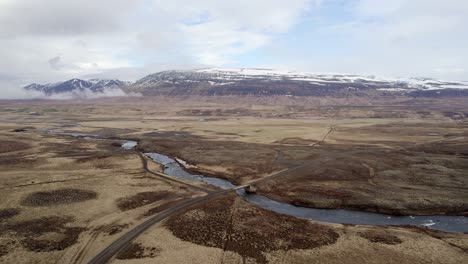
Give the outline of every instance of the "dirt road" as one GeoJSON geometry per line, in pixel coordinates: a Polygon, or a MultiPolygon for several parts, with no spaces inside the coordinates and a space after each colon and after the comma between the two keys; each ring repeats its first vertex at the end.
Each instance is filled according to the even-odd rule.
{"type": "MultiPolygon", "coordinates": [[[[248,183],[229,190],[225,190],[216,192],[209,192],[206,196],[194,198],[194,199],[184,201],[150,218],[134,228],[116,240],[97,255],[88,263],[93,264],[97,264],[106,263],[116,254],[137,237],[149,228],[167,218],[185,210],[192,206],[201,204],[246,187],[253,184],[262,182],[276,178],[303,167],[304,165],[294,167],[277,172],[263,178],[252,181],[248,183]]],[[[186,184],[175,179],[167,175],[153,172],[148,169],[146,159],[142,156],[145,171],[149,173],[174,180],[180,183],[186,184]]],[[[201,187],[190,185],[190,186],[199,188],[201,187]]]]}

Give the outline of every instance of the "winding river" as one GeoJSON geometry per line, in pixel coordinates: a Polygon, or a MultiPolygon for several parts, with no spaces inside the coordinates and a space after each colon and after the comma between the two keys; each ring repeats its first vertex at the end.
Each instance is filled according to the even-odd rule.
{"type": "MultiPolygon", "coordinates": [[[[443,231],[468,233],[468,217],[460,216],[445,216],[441,215],[427,216],[399,216],[367,212],[341,209],[320,209],[301,207],[285,203],[279,202],[257,194],[248,194],[242,189],[235,192],[247,201],[261,208],[283,214],[305,219],[316,221],[343,224],[382,225],[411,225],[424,227],[443,231]]],[[[194,181],[203,182],[219,188],[227,190],[237,187],[237,186],[226,180],[218,178],[188,173],[175,159],[159,153],[143,153],[148,157],[154,161],[163,165],[165,174],[182,179],[194,181]]],[[[75,133],[59,133],[59,134],[82,138],[89,140],[107,140],[94,135],[75,133]]],[[[133,150],[139,142],[131,141],[122,141],[121,148],[128,150],[133,150]]]]}
{"type": "MultiPolygon", "coordinates": [[[[412,225],[425,227],[444,231],[468,233],[468,218],[461,216],[445,216],[441,215],[427,216],[398,216],[367,212],[341,209],[320,209],[300,207],[285,203],[279,202],[257,194],[248,194],[242,189],[237,191],[237,194],[241,196],[246,200],[264,209],[283,214],[316,221],[344,224],[381,225],[412,225]]],[[[204,182],[219,188],[226,189],[231,189],[237,187],[227,180],[199,175],[192,174],[188,172],[175,160],[167,156],[157,153],[146,153],[144,154],[156,162],[164,165],[164,173],[179,178],[189,180],[204,182]]]]}

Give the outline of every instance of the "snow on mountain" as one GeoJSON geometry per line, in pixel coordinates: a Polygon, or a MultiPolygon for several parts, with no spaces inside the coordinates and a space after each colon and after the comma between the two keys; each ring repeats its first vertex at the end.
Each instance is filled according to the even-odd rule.
{"type": "Polygon", "coordinates": [[[412,78],[408,79],[388,78],[369,76],[348,74],[326,73],[311,73],[288,71],[280,71],[269,69],[251,69],[233,68],[227,69],[210,68],[195,70],[195,72],[201,73],[205,73],[214,75],[216,79],[223,80],[261,79],[280,80],[286,79],[296,81],[300,81],[318,83],[360,83],[365,82],[375,84],[387,84],[391,83],[398,87],[404,86],[415,89],[468,89],[468,82],[455,82],[436,80],[428,78],[412,78]]]}
{"type": "Polygon", "coordinates": [[[369,94],[373,91],[379,93],[402,94],[410,94],[417,91],[427,91],[453,89],[465,89],[468,95],[468,82],[452,82],[421,78],[400,79],[350,74],[322,73],[310,73],[287,71],[280,71],[268,69],[253,69],[231,68],[222,69],[216,68],[207,69],[163,71],[145,77],[134,83],[129,89],[151,95],[188,95],[192,94],[201,95],[288,95],[309,96],[332,95],[346,96],[347,94],[362,95],[369,94]]]}
{"type": "Polygon", "coordinates": [[[75,78],[70,80],[62,82],[52,83],[42,85],[40,84],[32,84],[22,88],[27,91],[35,93],[38,93],[44,97],[61,99],[78,98],[92,98],[101,97],[120,96],[124,96],[127,94],[121,89],[129,85],[129,83],[118,80],[106,80],[98,79],[84,80],[75,78]]]}
{"type": "Polygon", "coordinates": [[[268,69],[218,68],[207,68],[208,69],[162,71],[145,77],[132,84],[116,80],[93,79],[89,80],[73,79],[67,81],[42,85],[38,84],[32,84],[24,87],[25,90],[37,93],[49,98],[53,97],[62,98],[87,98],[131,95],[135,93],[151,96],[155,95],[182,96],[244,95],[255,96],[335,96],[339,97],[356,96],[377,96],[381,95],[410,96],[468,96],[468,82],[458,82],[444,81],[425,78],[412,78],[406,79],[388,78],[366,75],[326,73],[311,73],[287,71],[280,71],[268,69]]]}

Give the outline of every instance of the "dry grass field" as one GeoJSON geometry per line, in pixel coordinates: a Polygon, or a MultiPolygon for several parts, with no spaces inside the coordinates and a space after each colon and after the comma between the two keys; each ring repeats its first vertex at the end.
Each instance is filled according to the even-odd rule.
{"type": "MultiPolygon", "coordinates": [[[[152,216],[156,215],[184,200],[201,196],[216,189],[201,183],[171,181],[145,171],[139,152],[156,152],[181,159],[192,165],[191,171],[226,179],[237,184],[244,184],[280,170],[303,164],[301,169],[257,185],[258,193],[276,200],[302,206],[320,208],[338,208],[409,215],[451,214],[468,216],[468,101],[464,99],[407,99],[393,98],[371,101],[360,98],[248,98],[239,99],[207,97],[182,100],[159,98],[101,99],[94,101],[12,101],[0,103],[0,263],[86,263],[114,240],[152,216]],[[92,134],[109,140],[90,140],[63,135],[57,132],[92,134]],[[119,147],[123,138],[139,141],[136,150],[125,150],[119,147]]],[[[468,258],[468,235],[432,231],[411,227],[382,227],[329,224],[303,220],[260,209],[238,197],[232,195],[197,206],[173,216],[148,230],[113,258],[112,263],[445,263],[464,263],[468,258]]],[[[147,161],[150,171],[162,172],[162,165],[147,161]]]]}

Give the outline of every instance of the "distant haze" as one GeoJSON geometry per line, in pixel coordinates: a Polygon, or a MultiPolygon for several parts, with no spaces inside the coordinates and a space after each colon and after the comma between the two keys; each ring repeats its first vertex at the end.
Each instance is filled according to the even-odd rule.
{"type": "Polygon", "coordinates": [[[188,69],[204,67],[230,67],[269,68],[315,72],[336,72],[362,74],[371,74],[393,77],[428,77],[450,80],[468,80],[468,0],[300,0],[247,0],[227,1],[205,0],[196,1],[180,0],[47,0],[37,1],[15,0],[0,0],[0,98],[23,98],[27,96],[20,87],[33,83],[47,83],[67,80],[73,78],[105,78],[133,81],[155,72],[170,69],[188,69]]]}

